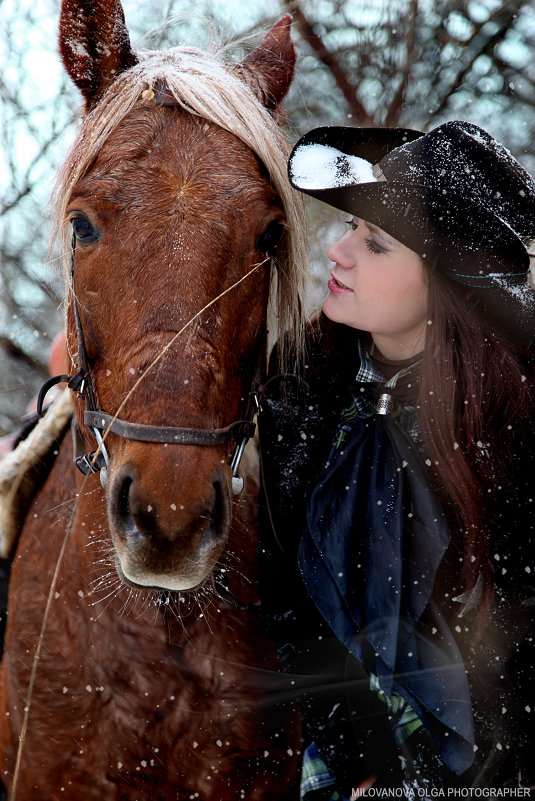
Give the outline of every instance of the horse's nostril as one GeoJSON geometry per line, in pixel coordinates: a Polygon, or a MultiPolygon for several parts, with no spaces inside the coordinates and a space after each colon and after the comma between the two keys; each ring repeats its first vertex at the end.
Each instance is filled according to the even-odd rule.
{"type": "Polygon", "coordinates": [[[213,485],[215,493],[214,503],[212,512],[211,525],[215,532],[219,532],[224,522],[224,504],[222,487],[219,481],[215,481],[213,485]]]}
{"type": "Polygon", "coordinates": [[[214,499],[211,513],[210,522],[203,535],[200,545],[205,548],[209,547],[213,547],[221,536],[225,535],[228,516],[226,512],[225,499],[221,484],[218,480],[213,483],[214,493],[214,499]]]}
{"type": "Polygon", "coordinates": [[[132,531],[134,524],[131,506],[130,491],[133,484],[133,477],[128,474],[124,474],[118,477],[114,483],[111,498],[111,511],[113,517],[123,531],[132,531]]]}
{"type": "Polygon", "coordinates": [[[127,541],[132,545],[144,541],[148,544],[178,541],[195,544],[209,550],[219,545],[227,535],[230,522],[230,500],[225,484],[218,479],[211,481],[212,492],[208,491],[205,498],[190,506],[180,505],[180,512],[175,495],[169,497],[169,503],[151,500],[153,495],[138,477],[136,471],[124,466],[113,483],[109,497],[110,520],[116,533],[123,542],[127,541]]]}
{"type": "Polygon", "coordinates": [[[153,535],[157,527],[155,513],[150,504],[143,504],[136,495],[134,478],[128,473],[118,478],[114,487],[112,506],[112,513],[115,520],[124,533],[130,536],[140,536],[144,537],[153,535]]]}
{"type": "Polygon", "coordinates": [[[215,493],[209,530],[210,528],[217,539],[219,537],[226,532],[229,521],[229,517],[228,502],[226,502],[226,497],[221,484],[219,481],[215,481],[213,485],[215,493]]]}
{"type": "Polygon", "coordinates": [[[122,518],[123,517],[130,517],[130,498],[129,500],[130,489],[133,483],[133,479],[129,476],[123,478],[120,484],[118,494],[118,510],[122,518]]]}

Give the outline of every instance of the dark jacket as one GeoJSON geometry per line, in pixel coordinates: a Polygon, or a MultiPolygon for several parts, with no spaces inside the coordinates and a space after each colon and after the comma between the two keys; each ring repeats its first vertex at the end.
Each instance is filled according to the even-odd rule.
{"type": "Polygon", "coordinates": [[[535,437],[531,431],[519,433],[514,478],[498,503],[491,543],[496,589],[492,608],[483,632],[477,636],[477,609],[460,612],[464,605],[453,599],[461,595],[458,551],[451,545],[442,557],[431,601],[422,616],[424,621],[435,605],[447,623],[468,674],[476,746],[473,764],[459,775],[445,764],[426,726],[421,727],[401,747],[395,744],[386,704],[369,687],[368,655],[341,642],[310,598],[297,563],[300,544],[302,561],[309,499],[322,478],[340,416],[350,399],[348,389],[359,367],[358,332],[322,319],[308,334],[308,351],[301,377],[277,377],[276,356],[272,357],[266,402],[259,420],[264,486],[260,504],[260,582],[264,615],[301,703],[304,728],[304,745],[314,740],[338,786],[346,795],[373,772],[380,775],[376,786],[400,787],[403,779],[429,782],[437,786],[499,786],[534,783],[531,730],[535,706],[535,655],[533,617],[535,603],[534,526],[532,491],[535,437]]]}

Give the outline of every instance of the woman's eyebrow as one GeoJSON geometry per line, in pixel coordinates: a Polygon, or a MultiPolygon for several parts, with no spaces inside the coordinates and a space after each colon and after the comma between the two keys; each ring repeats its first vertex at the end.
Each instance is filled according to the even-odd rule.
{"type": "Polygon", "coordinates": [[[376,226],[364,220],[365,225],[371,233],[374,233],[388,243],[393,244],[393,240],[384,232],[376,226]]]}

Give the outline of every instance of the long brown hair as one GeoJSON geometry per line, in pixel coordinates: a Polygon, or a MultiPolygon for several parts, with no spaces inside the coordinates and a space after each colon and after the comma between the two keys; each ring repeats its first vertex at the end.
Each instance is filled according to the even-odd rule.
{"type": "Polygon", "coordinates": [[[470,296],[470,290],[449,280],[440,268],[428,270],[429,320],[420,378],[419,417],[423,439],[440,494],[459,524],[460,534],[455,542],[463,560],[462,578],[465,590],[472,590],[481,575],[483,595],[482,613],[488,607],[493,587],[489,535],[495,509],[501,492],[511,491],[510,476],[513,461],[515,428],[527,420],[534,408],[533,366],[530,358],[487,323],[470,296]]]}

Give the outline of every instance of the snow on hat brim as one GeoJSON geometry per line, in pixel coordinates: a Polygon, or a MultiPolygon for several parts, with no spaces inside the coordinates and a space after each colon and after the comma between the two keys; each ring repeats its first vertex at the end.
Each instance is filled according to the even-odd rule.
{"type": "MultiPolygon", "coordinates": [[[[319,145],[339,151],[341,156],[352,156],[361,158],[373,164],[378,162],[394,149],[424,136],[423,132],[408,129],[394,128],[396,129],[387,128],[371,129],[334,126],[326,126],[311,130],[299,139],[292,152],[289,162],[289,174],[291,182],[294,158],[303,148],[319,145]]],[[[315,164],[311,163],[311,168],[314,170],[315,164]]]]}

